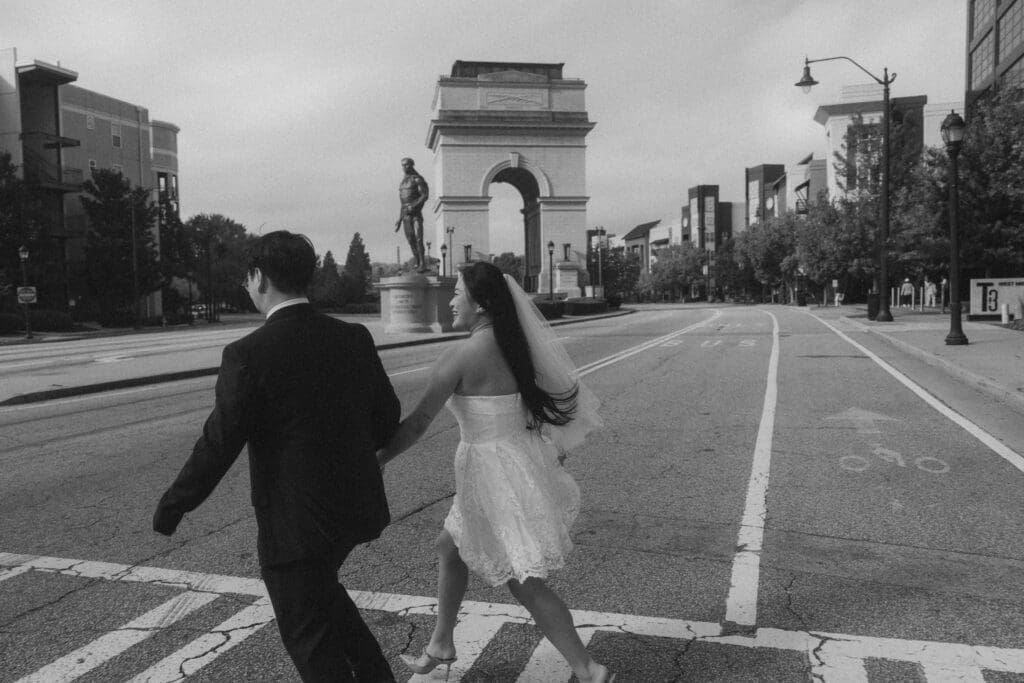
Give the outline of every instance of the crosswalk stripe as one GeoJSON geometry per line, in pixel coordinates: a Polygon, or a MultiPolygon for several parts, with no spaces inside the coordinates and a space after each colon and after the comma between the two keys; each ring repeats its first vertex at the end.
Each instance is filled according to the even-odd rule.
{"type": "Polygon", "coordinates": [[[192,641],[182,648],[133,678],[127,683],[172,683],[193,674],[216,658],[240,643],[272,621],[275,617],[269,600],[264,598],[241,610],[206,634],[192,641]]]}
{"type": "Polygon", "coordinates": [[[28,572],[33,568],[29,565],[26,564],[17,566],[4,570],[0,570],[0,582],[28,572]]]}
{"type": "Polygon", "coordinates": [[[216,593],[201,593],[187,591],[177,595],[158,607],[89,643],[16,682],[21,683],[64,683],[74,680],[164,628],[174,623],[218,597],[216,593]]]}
{"type": "MultiPolygon", "coordinates": [[[[572,669],[555,647],[547,638],[543,638],[538,644],[529,660],[518,678],[516,683],[550,683],[556,681],[568,681],[573,674],[572,669]]],[[[583,627],[576,630],[584,646],[588,646],[596,629],[583,627]]]]}
{"type": "MultiPolygon", "coordinates": [[[[699,640],[704,643],[759,649],[792,651],[806,654],[817,679],[829,683],[867,680],[864,660],[871,659],[908,662],[921,666],[927,680],[980,682],[980,670],[1024,674],[1024,649],[1019,649],[808,631],[794,631],[760,627],[752,635],[722,634],[722,626],[717,623],[571,609],[573,620],[581,634],[596,631],[681,640],[699,640]]],[[[0,570],[27,568],[82,578],[96,578],[180,587],[184,592],[175,600],[208,602],[223,593],[254,596],[266,600],[266,590],[258,579],[31,555],[0,553],[0,570]]],[[[452,681],[461,679],[504,623],[530,623],[529,613],[519,605],[464,601],[459,614],[461,629],[457,627],[458,664],[452,670],[452,681]]],[[[435,615],[437,599],[421,596],[349,591],[358,608],[407,615],[435,615]]],[[[184,615],[177,606],[162,606],[106,636],[123,639],[126,629],[141,640],[184,615]],[[167,620],[153,614],[158,612],[167,613],[167,620]]],[[[69,681],[66,669],[80,658],[96,656],[87,650],[105,642],[103,637],[17,683],[69,681]]],[[[243,611],[213,631],[219,637],[226,623],[238,623],[243,630],[259,621],[243,611]]],[[[226,650],[222,644],[215,656],[226,650]]],[[[547,657],[543,651],[533,656],[547,657]]]]}

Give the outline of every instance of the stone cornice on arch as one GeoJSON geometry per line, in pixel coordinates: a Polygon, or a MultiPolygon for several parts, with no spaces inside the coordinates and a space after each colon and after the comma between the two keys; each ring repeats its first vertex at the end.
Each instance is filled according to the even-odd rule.
{"type": "Polygon", "coordinates": [[[510,168],[521,168],[527,171],[534,177],[538,184],[539,198],[550,198],[552,194],[550,181],[542,169],[533,164],[517,153],[512,153],[511,158],[502,161],[494,165],[484,174],[480,188],[480,196],[489,196],[489,187],[500,172],[510,168]]]}

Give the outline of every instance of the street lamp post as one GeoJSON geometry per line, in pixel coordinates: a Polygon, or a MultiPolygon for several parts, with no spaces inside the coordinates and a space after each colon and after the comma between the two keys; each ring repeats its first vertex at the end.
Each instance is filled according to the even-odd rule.
{"type": "Polygon", "coordinates": [[[425,260],[428,264],[432,256],[432,251],[431,247],[432,243],[428,241],[426,244],[426,251],[425,260]]]}
{"type": "Polygon", "coordinates": [[[950,162],[949,199],[950,239],[950,258],[949,281],[951,310],[950,315],[950,330],[945,339],[946,345],[967,345],[969,342],[962,329],[961,318],[961,305],[959,281],[958,211],[958,156],[965,130],[965,122],[954,110],[942,122],[940,130],[942,139],[946,147],[950,162]]]}
{"type": "Polygon", "coordinates": [[[447,277],[447,255],[448,247],[443,242],[440,248],[442,256],[442,275],[447,277]]]}
{"type": "Polygon", "coordinates": [[[453,275],[455,271],[454,266],[454,262],[455,254],[453,246],[453,234],[455,230],[455,226],[446,226],[446,233],[448,237],[448,242],[449,252],[451,255],[450,270],[450,274],[453,275]]]}
{"type": "Polygon", "coordinates": [[[549,256],[549,298],[552,302],[554,301],[553,278],[553,256],[555,245],[553,241],[548,241],[547,248],[549,256]]]}
{"type": "Polygon", "coordinates": [[[875,320],[881,322],[889,322],[893,320],[890,309],[888,293],[888,283],[887,256],[889,227],[890,181],[890,84],[896,79],[896,74],[889,74],[887,67],[883,68],[883,77],[879,78],[849,57],[839,56],[812,60],[805,58],[805,65],[802,77],[795,85],[802,88],[806,94],[818,82],[811,76],[809,64],[819,62],[837,60],[845,60],[851,62],[883,87],[883,109],[882,116],[883,138],[882,161],[883,168],[881,193],[880,226],[878,244],[878,262],[879,307],[875,320]]]}
{"type": "Polygon", "coordinates": [[[597,254],[597,283],[599,288],[602,288],[602,295],[603,293],[602,270],[602,258],[603,236],[605,232],[604,227],[598,227],[597,230],[598,241],[597,254]]]}
{"type": "Polygon", "coordinates": [[[141,328],[139,301],[139,280],[137,250],[137,238],[135,220],[135,209],[134,196],[129,196],[131,251],[132,285],[133,309],[133,327],[137,329],[141,328]]]}
{"type": "MultiPolygon", "coordinates": [[[[29,256],[29,251],[26,246],[21,246],[18,252],[21,266],[22,276],[22,287],[28,287],[27,268],[27,264],[29,256]]],[[[28,303],[22,303],[25,320],[25,328],[26,332],[25,339],[32,339],[33,337],[31,330],[29,311],[28,307],[28,303]]]]}

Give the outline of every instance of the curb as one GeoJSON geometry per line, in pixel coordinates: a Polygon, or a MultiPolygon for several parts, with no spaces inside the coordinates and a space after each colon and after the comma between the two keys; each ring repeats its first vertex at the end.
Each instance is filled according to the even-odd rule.
{"type": "Polygon", "coordinates": [[[840,319],[853,325],[862,331],[871,333],[901,351],[915,357],[929,365],[945,372],[950,375],[967,383],[997,399],[1012,404],[1017,410],[1024,411],[1024,395],[999,384],[991,379],[970,371],[956,364],[939,357],[904,341],[842,315],[840,319]]]}
{"type": "MultiPolygon", "coordinates": [[[[117,380],[73,387],[67,387],[20,394],[0,402],[1,407],[41,402],[74,396],[91,394],[114,390],[216,375],[220,372],[218,366],[155,375],[117,380]]],[[[378,351],[382,350],[431,344],[464,339],[469,337],[469,333],[463,333],[434,338],[412,340],[374,345],[378,351]]],[[[550,323],[553,327],[619,317],[635,313],[631,308],[612,313],[570,320],[555,320],[550,323]]]]}

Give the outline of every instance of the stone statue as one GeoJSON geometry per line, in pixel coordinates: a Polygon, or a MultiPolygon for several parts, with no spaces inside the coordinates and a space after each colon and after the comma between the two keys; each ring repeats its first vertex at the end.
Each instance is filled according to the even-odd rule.
{"type": "Polygon", "coordinates": [[[402,227],[413,254],[417,271],[421,273],[426,272],[428,268],[424,247],[423,234],[423,221],[422,208],[429,195],[428,186],[425,180],[414,168],[414,161],[410,158],[404,158],[401,162],[405,175],[401,182],[399,190],[401,205],[400,216],[395,226],[395,232],[402,227]]]}

